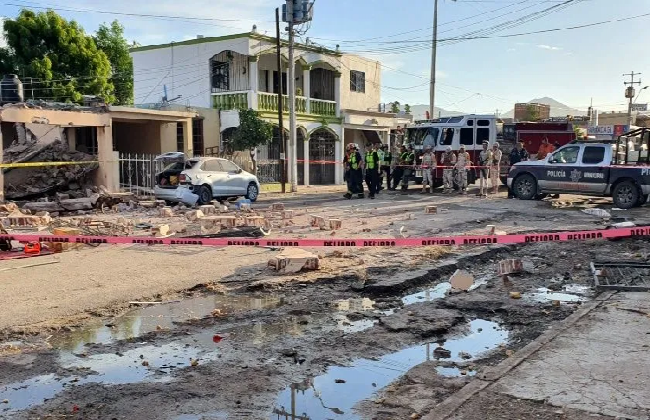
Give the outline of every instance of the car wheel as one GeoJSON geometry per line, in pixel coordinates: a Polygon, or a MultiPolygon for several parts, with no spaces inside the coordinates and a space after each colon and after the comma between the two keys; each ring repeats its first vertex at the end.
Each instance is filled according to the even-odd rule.
{"type": "Polygon", "coordinates": [[[631,181],[625,181],[620,183],[615,187],[612,195],[614,203],[618,208],[625,209],[629,209],[637,206],[640,200],[640,193],[638,187],[631,181]]]}
{"type": "Polygon", "coordinates": [[[252,183],[251,182],[248,186],[247,191],[245,198],[249,199],[251,202],[255,202],[257,199],[259,195],[259,190],[256,184],[252,183]]]}
{"type": "Polygon", "coordinates": [[[207,204],[211,202],[213,198],[212,192],[210,188],[208,186],[204,185],[200,187],[198,194],[199,198],[198,202],[200,203],[198,204],[207,204]]]}
{"type": "Polygon", "coordinates": [[[529,174],[525,174],[515,179],[513,186],[513,190],[514,194],[518,199],[525,200],[531,200],[535,198],[537,194],[537,182],[533,176],[529,174]]]}

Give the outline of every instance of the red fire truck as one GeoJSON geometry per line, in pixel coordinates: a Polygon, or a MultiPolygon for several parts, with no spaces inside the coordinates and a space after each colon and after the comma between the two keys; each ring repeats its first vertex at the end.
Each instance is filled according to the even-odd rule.
{"type": "Polygon", "coordinates": [[[508,148],[508,154],[517,142],[524,142],[524,147],[531,155],[535,155],[539,149],[544,138],[548,138],[550,144],[562,146],[576,140],[576,135],[573,126],[570,122],[520,122],[522,123],[504,124],[503,129],[503,145],[502,149],[508,148]]]}

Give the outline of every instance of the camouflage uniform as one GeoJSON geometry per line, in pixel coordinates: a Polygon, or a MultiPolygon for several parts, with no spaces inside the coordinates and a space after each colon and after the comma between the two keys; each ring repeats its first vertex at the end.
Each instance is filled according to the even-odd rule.
{"type": "Polygon", "coordinates": [[[457,161],[456,155],[453,151],[449,150],[442,154],[442,165],[444,168],[443,172],[444,192],[447,193],[453,191],[454,179],[454,170],[453,168],[457,161]]]}
{"type": "Polygon", "coordinates": [[[467,170],[467,166],[470,166],[471,162],[471,158],[469,154],[462,149],[458,154],[457,162],[455,168],[458,172],[458,176],[457,181],[459,185],[459,192],[464,194],[468,193],[466,191],[468,185],[467,170]]]}

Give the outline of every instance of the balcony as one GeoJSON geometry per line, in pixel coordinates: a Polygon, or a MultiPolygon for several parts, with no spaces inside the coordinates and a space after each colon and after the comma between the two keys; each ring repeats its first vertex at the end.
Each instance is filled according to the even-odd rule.
{"type": "MultiPolygon", "coordinates": [[[[264,112],[278,112],[278,95],[274,93],[246,91],[238,91],[234,92],[212,93],[213,103],[213,107],[220,110],[230,110],[253,109],[264,112]]],[[[336,101],[332,101],[307,98],[303,96],[296,96],[296,113],[301,114],[328,117],[337,117],[337,105],[336,101]]],[[[288,96],[283,94],[283,112],[289,112],[288,96]]]]}

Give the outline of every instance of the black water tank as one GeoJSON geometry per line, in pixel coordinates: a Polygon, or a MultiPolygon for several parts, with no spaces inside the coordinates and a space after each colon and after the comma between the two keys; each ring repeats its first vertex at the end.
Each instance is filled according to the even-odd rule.
{"type": "Polygon", "coordinates": [[[0,84],[0,96],[2,104],[11,103],[17,103],[24,102],[24,98],[23,85],[17,75],[13,74],[8,74],[10,75],[5,75],[0,84]]]}

